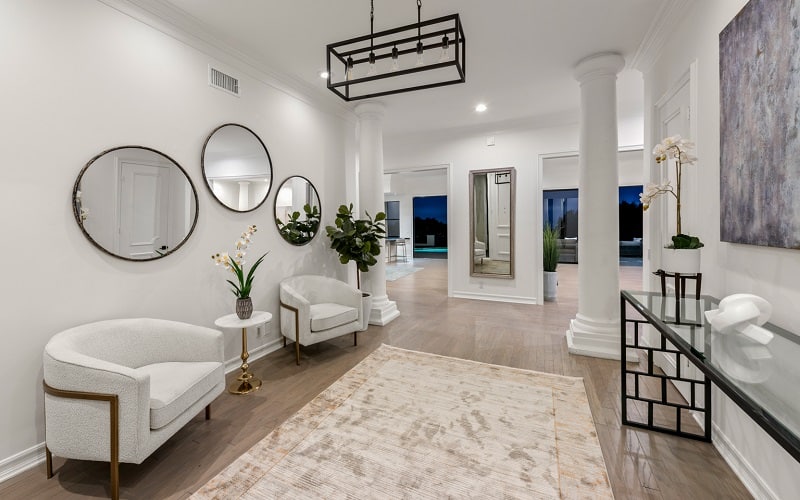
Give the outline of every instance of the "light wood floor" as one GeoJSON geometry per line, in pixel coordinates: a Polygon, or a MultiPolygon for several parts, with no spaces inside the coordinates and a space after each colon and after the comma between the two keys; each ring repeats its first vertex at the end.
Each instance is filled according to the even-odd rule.
{"type": "MultiPolygon", "coordinates": [[[[450,298],[446,296],[447,279],[446,260],[417,260],[425,269],[388,284],[390,298],[396,300],[402,316],[385,327],[371,327],[359,336],[359,347],[353,347],[350,335],[303,349],[301,367],[294,364],[293,344],[251,364],[253,372],[265,382],[261,391],[244,397],[224,394],[212,405],[212,419],[206,422],[200,414],[141,465],[121,464],[121,497],[145,499],[185,498],[383,343],[404,348],[565,375],[584,377],[587,393],[616,499],[728,499],[751,498],[747,491],[711,444],[620,426],[619,362],[568,354],[564,332],[577,310],[577,266],[568,264],[559,266],[559,301],[541,306],[518,305],[450,298]]],[[[108,464],[54,458],[55,478],[45,480],[44,464],[0,485],[0,498],[100,498],[108,494],[108,464]]],[[[641,267],[622,267],[621,278],[622,288],[641,288],[641,267]]]]}

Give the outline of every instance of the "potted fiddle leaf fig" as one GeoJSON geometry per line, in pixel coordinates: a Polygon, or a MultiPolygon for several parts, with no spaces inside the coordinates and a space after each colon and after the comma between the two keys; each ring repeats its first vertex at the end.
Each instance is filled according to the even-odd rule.
{"type": "Polygon", "coordinates": [[[312,208],[310,204],[305,204],[303,208],[305,220],[300,219],[302,214],[298,211],[288,214],[286,222],[282,221],[279,217],[275,219],[280,233],[284,240],[294,245],[300,246],[305,244],[312,240],[316,234],[320,223],[320,214],[319,209],[315,204],[312,208]]]}
{"type": "MultiPolygon", "coordinates": [[[[377,256],[380,255],[381,247],[380,239],[385,237],[385,221],[386,216],[384,212],[378,212],[373,219],[367,211],[365,219],[356,219],[353,213],[353,203],[348,206],[344,205],[340,206],[336,215],[335,226],[326,226],[326,232],[331,241],[331,246],[339,255],[339,259],[342,264],[348,264],[351,260],[356,263],[357,286],[360,290],[360,272],[369,272],[369,268],[377,263],[377,256]]],[[[368,326],[368,319],[372,304],[372,295],[362,291],[362,330],[366,330],[368,326]]]]}
{"type": "Polygon", "coordinates": [[[653,199],[663,194],[669,195],[676,201],[676,234],[671,237],[672,242],[665,247],[662,253],[662,269],[667,272],[685,274],[695,274],[700,272],[700,248],[704,246],[698,237],[682,233],[681,208],[682,210],[681,184],[684,165],[696,164],[697,158],[690,153],[695,147],[694,143],[683,139],[677,135],[666,138],[654,148],[653,152],[656,162],[668,168],[671,159],[675,166],[676,183],[674,188],[669,180],[659,184],[649,183],[640,197],[644,211],[648,209],[653,199]]]}
{"type": "Polygon", "coordinates": [[[559,230],[549,225],[544,226],[543,235],[543,273],[544,277],[543,284],[543,297],[545,301],[552,301],[556,299],[557,293],[557,269],[560,252],[558,245],[559,230]]]}
{"type": "Polygon", "coordinates": [[[347,264],[351,261],[355,261],[357,268],[357,284],[360,289],[360,272],[368,272],[370,267],[377,263],[377,257],[382,249],[380,239],[385,238],[385,221],[386,216],[384,212],[378,212],[373,219],[367,211],[365,219],[356,219],[353,214],[353,207],[352,203],[348,206],[344,205],[339,207],[336,217],[335,226],[326,226],[326,232],[331,241],[331,246],[339,255],[341,264],[347,264]]]}

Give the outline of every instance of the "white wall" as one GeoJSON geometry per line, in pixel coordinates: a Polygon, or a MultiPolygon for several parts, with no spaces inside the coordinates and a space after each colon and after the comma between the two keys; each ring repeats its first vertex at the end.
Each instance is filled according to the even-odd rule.
{"type": "MultiPolygon", "coordinates": [[[[544,159],[542,166],[542,189],[546,190],[557,189],[577,189],[579,184],[579,158],[577,154],[544,159]]],[[[639,150],[625,151],[619,153],[618,172],[620,186],[642,185],[643,175],[643,151],[639,150]]]]}
{"type": "MultiPolygon", "coordinates": [[[[719,63],[719,33],[745,4],[747,0],[703,0],[694,3],[682,22],[670,24],[670,35],[653,68],[645,74],[645,107],[651,109],[693,62],[697,60],[697,109],[692,112],[692,120],[696,119],[698,163],[692,176],[693,186],[683,207],[685,232],[699,235],[705,246],[702,252],[703,292],[719,297],[738,292],[754,293],[767,299],[774,307],[772,322],[799,334],[796,309],[800,299],[800,253],[796,250],[780,249],[734,244],[720,242],[719,220],[720,216],[719,190],[720,154],[719,63]]],[[[746,483],[750,482],[756,497],[796,498],[800,464],[792,458],[720,391],[715,390],[713,401],[716,445],[725,453],[732,453],[734,469],[739,468],[746,483]],[[730,443],[735,450],[728,449],[724,443],[730,443]]],[[[646,119],[646,152],[660,138],[652,136],[655,124],[646,119]]],[[[784,397],[796,398],[796,388],[789,388],[784,397]]]]}
{"type": "Polygon", "coordinates": [[[384,193],[384,201],[400,201],[400,237],[411,238],[407,245],[408,258],[413,258],[413,198],[419,196],[428,196],[447,195],[447,169],[438,169],[427,171],[386,174],[385,189],[389,190],[384,193]]]}
{"type": "MultiPolygon", "coordinates": [[[[255,280],[253,296],[256,308],[278,314],[277,282],[285,276],[306,272],[344,276],[345,272],[321,234],[309,246],[294,247],[280,239],[272,219],[272,204],[279,181],[293,174],[305,176],[316,185],[323,205],[323,224],[331,224],[337,206],[347,200],[346,178],[352,177],[354,163],[345,158],[354,151],[352,123],[319,110],[240,71],[242,95],[238,99],[206,85],[210,57],[95,0],[52,1],[32,0],[23,2],[0,2],[0,47],[0,63],[7,77],[0,80],[0,134],[4,155],[0,204],[3,241],[0,257],[6,264],[0,292],[2,319],[0,353],[0,461],[43,442],[42,349],[50,337],[63,329],[100,319],[148,316],[212,326],[215,318],[233,311],[233,299],[221,270],[212,265],[210,254],[229,249],[248,224],[257,224],[252,253],[270,251],[255,280]],[[148,263],[126,262],[101,253],[86,240],[72,217],[71,188],[82,166],[97,153],[108,148],[128,144],[146,145],[170,155],[187,171],[199,195],[198,227],[185,245],[173,255],[148,263]],[[226,210],[213,200],[201,176],[200,156],[204,140],[217,125],[237,122],[252,128],[268,146],[273,161],[276,182],[266,204],[252,213],[240,214],[226,210]]],[[[277,342],[279,329],[275,319],[270,330],[258,337],[251,331],[250,350],[277,342]]],[[[233,359],[241,352],[237,332],[226,333],[226,358],[233,359]]]]}

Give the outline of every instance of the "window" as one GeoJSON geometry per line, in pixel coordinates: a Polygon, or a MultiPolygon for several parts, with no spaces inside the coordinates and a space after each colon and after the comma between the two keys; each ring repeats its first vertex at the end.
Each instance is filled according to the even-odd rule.
{"type": "Polygon", "coordinates": [[[387,237],[392,238],[400,238],[400,212],[399,201],[385,201],[386,225],[387,233],[387,237]]]}

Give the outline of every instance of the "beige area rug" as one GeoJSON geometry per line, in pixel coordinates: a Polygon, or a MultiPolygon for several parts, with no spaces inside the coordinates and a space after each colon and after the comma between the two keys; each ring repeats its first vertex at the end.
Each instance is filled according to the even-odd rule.
{"type": "Polygon", "coordinates": [[[559,376],[415,352],[383,345],[196,492],[192,499],[268,498],[375,499],[402,498],[613,498],[582,379],[559,376]]]}

